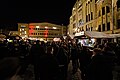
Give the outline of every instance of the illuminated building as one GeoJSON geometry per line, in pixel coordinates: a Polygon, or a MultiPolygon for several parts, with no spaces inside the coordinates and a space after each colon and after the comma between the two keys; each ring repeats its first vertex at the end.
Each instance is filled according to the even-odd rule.
{"type": "Polygon", "coordinates": [[[120,3],[116,1],[118,0],[77,0],[74,6],[73,7],[72,11],[72,15],[70,16],[69,21],[68,33],[73,35],[74,34],[81,31],[96,31],[108,33],[120,33],[120,8],[119,4],[116,3],[120,3]]]}
{"type": "Polygon", "coordinates": [[[24,38],[35,39],[37,39],[42,40],[40,39],[45,40],[53,40],[53,38],[58,37],[65,35],[66,35],[66,31],[67,33],[66,29],[67,31],[66,26],[53,24],[44,22],[45,23],[28,23],[30,24],[24,23],[18,23],[18,27],[19,35],[24,38]]]}

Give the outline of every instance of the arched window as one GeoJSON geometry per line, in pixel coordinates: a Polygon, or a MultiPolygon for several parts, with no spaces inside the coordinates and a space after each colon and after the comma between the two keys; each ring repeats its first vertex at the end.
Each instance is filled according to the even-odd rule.
{"type": "Polygon", "coordinates": [[[120,0],[118,0],[117,3],[117,8],[120,8],[120,0]]]}
{"type": "Polygon", "coordinates": [[[110,10],[109,6],[106,6],[106,12],[109,13],[110,11],[110,10]]]}

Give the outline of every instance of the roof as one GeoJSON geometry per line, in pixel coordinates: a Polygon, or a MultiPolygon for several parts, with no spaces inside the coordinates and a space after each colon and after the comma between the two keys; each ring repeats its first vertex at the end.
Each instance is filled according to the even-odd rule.
{"type": "Polygon", "coordinates": [[[0,38],[6,38],[6,36],[1,34],[0,33],[0,38]]]}
{"type": "Polygon", "coordinates": [[[116,37],[114,38],[120,37],[120,34],[108,34],[111,36],[116,37]]]}

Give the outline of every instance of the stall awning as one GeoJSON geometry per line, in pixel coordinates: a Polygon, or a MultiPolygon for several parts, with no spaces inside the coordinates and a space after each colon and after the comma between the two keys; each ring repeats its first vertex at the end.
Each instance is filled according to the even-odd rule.
{"type": "Polygon", "coordinates": [[[6,36],[2,34],[0,34],[0,38],[6,38],[6,36]]]}
{"type": "Polygon", "coordinates": [[[120,34],[109,34],[109,35],[114,37],[115,38],[116,38],[120,37],[120,34]]]}
{"type": "MultiPolygon", "coordinates": [[[[84,35],[91,38],[115,38],[112,36],[102,32],[97,32],[97,31],[84,31],[84,35]]],[[[80,36],[83,36],[83,35],[80,35],[80,36],[78,35],[76,35],[80,37],[80,36]]],[[[77,34],[79,34],[77,33],[77,34]]]]}

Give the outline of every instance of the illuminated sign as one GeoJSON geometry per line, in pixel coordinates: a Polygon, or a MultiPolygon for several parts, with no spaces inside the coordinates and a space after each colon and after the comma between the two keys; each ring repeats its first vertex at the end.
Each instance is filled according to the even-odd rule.
{"type": "Polygon", "coordinates": [[[48,37],[48,31],[47,28],[44,32],[45,36],[44,34],[44,37],[48,37]]]}
{"type": "Polygon", "coordinates": [[[25,28],[26,26],[25,25],[21,25],[21,28],[25,28]]]}
{"type": "Polygon", "coordinates": [[[34,26],[29,26],[29,33],[31,36],[34,31],[33,30],[34,26]]]}
{"type": "Polygon", "coordinates": [[[84,35],[84,31],[78,33],[76,33],[75,36],[79,36],[84,35]]]}

